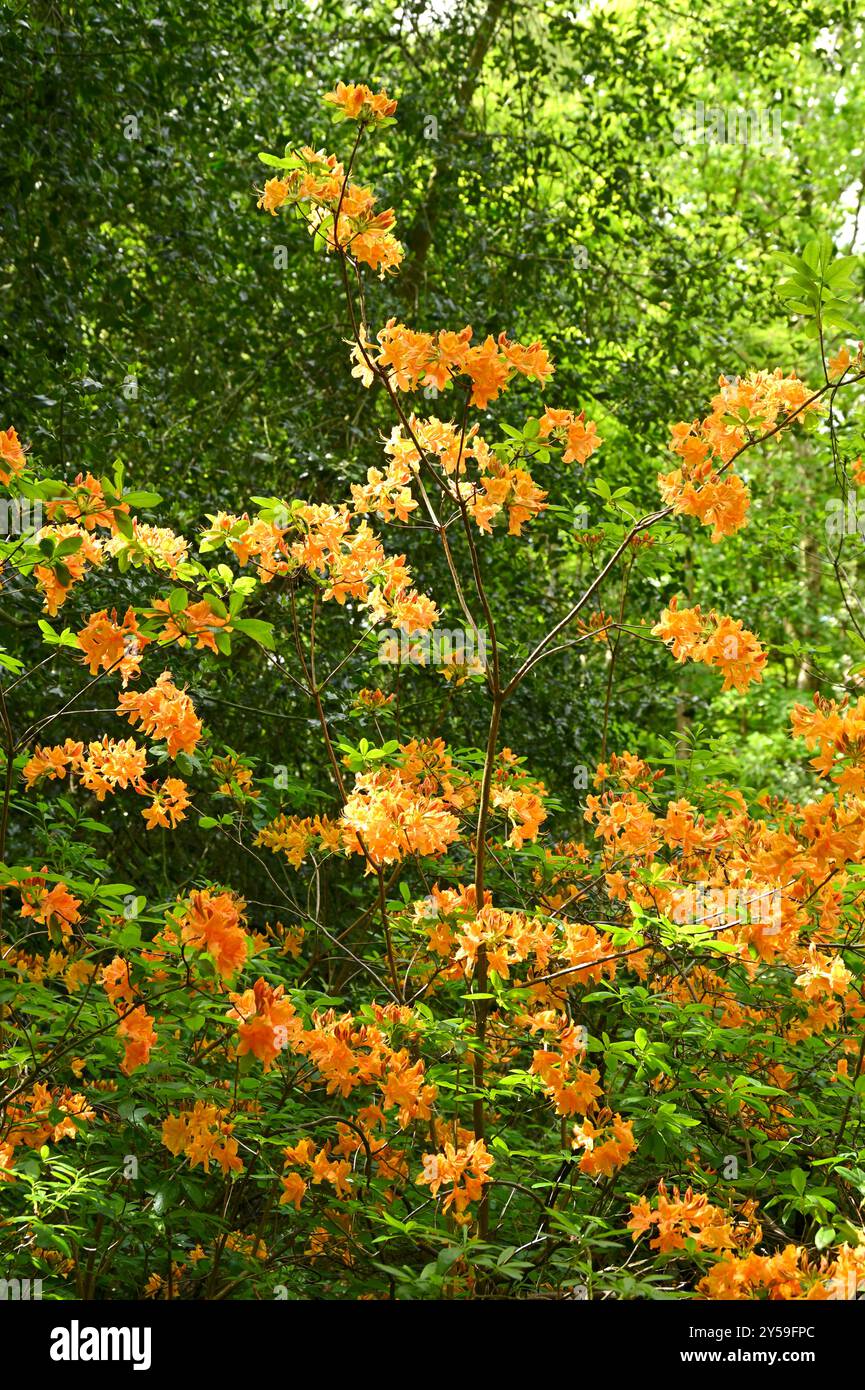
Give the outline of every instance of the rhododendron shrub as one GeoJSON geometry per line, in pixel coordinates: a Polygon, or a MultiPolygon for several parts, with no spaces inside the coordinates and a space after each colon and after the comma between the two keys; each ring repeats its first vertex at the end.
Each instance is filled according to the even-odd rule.
{"type": "MultiPolygon", "coordinates": [[[[654,643],[672,663],[700,663],[739,700],[764,678],[768,655],[758,635],[676,574],[676,536],[706,526],[715,544],[750,524],[750,486],[799,430],[823,431],[837,461],[835,399],[865,377],[860,349],[815,355],[813,382],[775,364],[748,370],[671,428],[670,452],[641,511],[603,480],[607,424],[556,391],[555,365],[543,344],[454,322],[424,327],[377,315],[376,281],[400,272],[398,219],[359,178],[364,152],[398,117],[388,93],[341,82],[327,96],[344,152],[297,147],[266,155],[260,213],[296,221],[344,284],[348,372],[390,411],[379,464],[332,499],[254,495],[243,512],[210,512],[184,536],[159,523],[159,496],[127,488],[122,465],[64,479],[46,477],[10,422],[0,435],[0,479],[9,497],[40,505],[40,525],[0,546],[4,591],[38,595],[44,658],[29,666],[13,649],[0,651],[3,752],[1,1245],[8,1270],[43,1278],[51,1297],[274,1298],[558,1296],[723,1299],[853,1298],[865,1279],[858,1141],[865,1041],[861,877],[865,840],[865,700],[798,703],[788,729],[816,790],[802,801],[746,793],[721,777],[683,785],[684,747],[659,761],[634,748],[605,749],[574,807],[555,805],[508,731],[515,693],[540,680],[565,643],[608,657],[612,642],[654,643]],[[595,540],[595,575],[583,592],[559,596],[560,610],[531,651],[515,654],[485,578],[492,546],[513,548],[513,604],[524,602],[518,550],[556,502],[563,476],[606,500],[610,522],[595,540]],[[251,653],[303,697],[321,753],[321,785],[300,788],[245,749],[221,745],[196,694],[197,672],[215,670],[240,703],[251,653]],[[478,748],[413,724],[400,699],[407,666],[454,701],[482,693],[487,735],[478,748]],[[670,570],[655,612],[630,613],[619,576],[644,562],[648,546],[670,549],[670,570]],[[431,593],[412,555],[418,536],[440,548],[448,587],[431,593]],[[486,407],[511,391],[530,404],[524,427],[490,425],[486,407]],[[244,856],[243,882],[223,881],[220,846],[244,856]],[[200,846],[191,871],[173,871],[176,839],[200,846]],[[73,692],[45,704],[60,669],[73,692]],[[465,637],[439,659],[442,627],[465,637]],[[136,857],[133,820],[153,849],[136,857]],[[169,891],[153,892],[155,862],[169,891]]],[[[792,280],[843,285],[820,241],[793,260],[792,280]]]]}

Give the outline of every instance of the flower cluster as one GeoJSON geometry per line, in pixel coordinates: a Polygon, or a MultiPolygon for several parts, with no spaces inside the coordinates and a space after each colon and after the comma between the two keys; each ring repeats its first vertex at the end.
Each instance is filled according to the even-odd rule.
{"type": "Polygon", "coordinates": [[[179,927],[183,943],[209,954],[220,977],[224,979],[234,976],[245,964],[248,952],[247,938],[243,927],[245,902],[230,892],[215,893],[207,889],[194,891],[170,913],[166,934],[170,935],[179,927]]]}
{"type": "Polygon", "coordinates": [[[698,605],[691,609],[678,607],[678,599],[674,597],[652,630],[652,634],[660,637],[669,648],[678,662],[696,661],[720,670],[724,677],[722,690],[733,688],[743,692],[751,682],[762,682],[767,656],[758,639],[737,620],[716,614],[713,609],[704,614],[698,605]]]}
{"type": "Polygon", "coordinates": [[[461,377],[466,377],[471,386],[470,403],[484,410],[505,389],[515,376],[522,376],[544,385],[555,370],[541,342],[524,345],[508,339],[503,332],[496,338],[490,335],[482,343],[472,346],[473,329],[470,325],[457,332],[444,330],[434,333],[414,331],[391,317],[377,335],[378,346],[365,338],[351,350],[356,374],[368,387],[377,375],[383,376],[398,390],[409,392],[428,386],[441,391],[461,377]]]}
{"type": "Polygon", "coordinates": [[[176,759],[178,752],[193,753],[202,736],[202,726],[189,695],[174,685],[170,671],[164,671],[154,685],[145,692],[120,695],[117,712],[128,720],[133,727],[138,726],[150,737],[165,740],[169,756],[176,759]]]}
{"type": "Polygon", "coordinates": [[[0,1181],[14,1181],[14,1175],[11,1171],[16,1149],[20,1146],[37,1149],[50,1142],[57,1143],[66,1138],[75,1139],[82,1124],[93,1121],[96,1117],[95,1111],[83,1095],[72,1092],[70,1088],[52,1088],[41,1083],[37,1083],[9,1106],[5,1118],[4,1134],[0,1146],[0,1181]]]}
{"type": "Polygon", "coordinates": [[[730,1215],[711,1203],[705,1193],[694,1193],[690,1186],[682,1196],[678,1187],[673,1187],[671,1196],[662,1180],[659,1184],[656,1204],[653,1208],[644,1196],[631,1206],[631,1219],[627,1224],[634,1240],[653,1232],[649,1243],[651,1248],[665,1254],[686,1249],[686,1242],[693,1242],[698,1249],[713,1251],[751,1247],[761,1240],[762,1229],[755,1219],[756,1204],[752,1201],[745,1203],[740,1214],[741,1219],[736,1225],[730,1215]]]}
{"type": "Polygon", "coordinates": [[[846,696],[840,704],[814,693],[812,710],[800,703],[795,705],[791,713],[791,725],[793,734],[804,739],[809,750],[817,749],[817,755],[809,761],[821,777],[831,777],[842,793],[865,795],[865,697],[861,697],[851,706],[846,696]]]}
{"type": "Polygon", "coordinates": [[[217,1163],[225,1176],[234,1171],[243,1171],[244,1164],[238,1155],[238,1142],[232,1133],[233,1125],[226,1117],[228,1112],[212,1104],[197,1100],[192,1108],[167,1116],[162,1126],[162,1142],[175,1157],[181,1153],[188,1157],[191,1169],[200,1164],[207,1173],[211,1162],[217,1163]]]}
{"type": "Polygon", "coordinates": [[[715,543],[745,526],[751,498],[739,475],[727,471],[741,451],[752,442],[768,435],[776,437],[789,425],[821,410],[821,404],[795,374],[784,375],[780,368],[774,372],[756,371],[736,379],[719,378],[719,393],[714,397],[710,414],[701,421],[676,423],[673,427],[670,448],[681,460],[679,467],[667,474],[659,474],[658,480],[662,498],[677,514],[691,515],[713,528],[711,539],[715,543]]]}
{"type": "Polygon", "coordinates": [[[376,212],[375,197],[370,189],[351,181],[334,155],[326,155],[304,147],[282,160],[272,160],[286,169],[284,175],[267,180],[258,202],[258,207],[275,216],[282,206],[292,206],[307,219],[309,229],[331,251],[337,249],[378,271],[382,279],[388,271],[396,270],[403,258],[403,249],[391,230],[395,222],[393,209],[376,212]]]}
{"type": "Polygon", "coordinates": [[[489,1171],[495,1161],[482,1140],[472,1140],[464,1147],[456,1148],[451,1142],[446,1142],[442,1152],[423,1154],[423,1171],[416,1180],[417,1184],[427,1186],[435,1199],[445,1189],[442,1210],[447,1213],[453,1207],[455,1220],[462,1225],[471,1219],[467,1211],[470,1204],[481,1199],[485,1185],[490,1182],[489,1171]]]}

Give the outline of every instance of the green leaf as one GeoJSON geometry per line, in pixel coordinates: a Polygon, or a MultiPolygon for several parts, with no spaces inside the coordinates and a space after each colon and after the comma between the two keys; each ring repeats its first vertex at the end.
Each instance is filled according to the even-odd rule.
{"type": "Polygon", "coordinates": [[[133,522],[130,516],[120,508],[116,508],[112,513],[118,530],[125,539],[130,540],[134,537],[134,529],[133,522]]]}
{"type": "Polygon", "coordinates": [[[155,492],[149,491],[134,491],[124,494],[123,501],[132,506],[139,507],[153,507],[158,505],[163,500],[161,495],[155,492]]]}
{"type": "Polygon", "coordinates": [[[56,548],[54,554],[59,557],[75,553],[80,549],[84,539],[80,536],[71,536],[60,541],[56,548]]]}
{"type": "Polygon", "coordinates": [[[272,624],[256,619],[246,619],[236,618],[233,625],[236,630],[250,637],[255,641],[269,650],[275,650],[275,642],[272,624]]]}

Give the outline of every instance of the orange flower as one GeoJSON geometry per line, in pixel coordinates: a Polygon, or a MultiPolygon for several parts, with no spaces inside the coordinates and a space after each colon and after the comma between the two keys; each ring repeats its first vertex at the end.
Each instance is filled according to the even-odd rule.
{"type": "Polygon", "coordinates": [[[470,1219],[466,1214],[467,1205],[482,1198],[484,1186],[491,1181],[487,1172],[495,1161],[482,1140],[471,1140],[465,1148],[457,1148],[447,1141],[442,1152],[422,1155],[423,1171],[416,1180],[417,1184],[428,1186],[433,1197],[437,1197],[443,1187],[447,1189],[443,1204],[444,1212],[455,1207],[455,1219],[462,1225],[470,1219]]]}
{"type": "Polygon", "coordinates": [[[73,926],[81,920],[81,900],[70,893],[62,881],[49,890],[41,878],[34,878],[21,883],[22,899],[21,915],[43,924],[49,930],[58,928],[64,937],[69,936],[73,926]]]}
{"type": "MultiPolygon", "coordinates": [[[[293,153],[293,167],[283,176],[267,180],[258,200],[258,207],[274,215],[286,203],[302,212],[311,233],[315,234],[329,251],[338,248],[358,262],[368,264],[384,278],[387,271],[396,269],[403,259],[403,248],[391,232],[395,219],[393,209],[375,212],[375,199],[370,189],[350,182],[343,167],[333,155],[323,155],[305,147],[293,153]]],[[[389,103],[384,93],[374,96],[364,87],[347,88],[340,84],[341,91],[326,97],[340,107],[343,119],[358,119],[367,124],[380,124],[390,119],[389,113],[397,103],[389,103]]]]}
{"type": "Polygon", "coordinates": [[[174,828],[185,819],[185,812],[190,803],[186,783],[180,778],[166,778],[161,787],[157,787],[149,793],[153,798],[151,805],[142,811],[148,829],[153,829],[158,825],[164,828],[174,828]]]}
{"type": "Polygon", "coordinates": [[[123,1006],[133,1003],[133,993],[129,973],[129,967],[127,961],[122,957],[116,955],[109,965],[103,967],[102,976],[102,984],[111,1002],[122,1011],[123,1006]]]}
{"type": "Polygon", "coordinates": [[[0,430],[0,482],[4,485],[8,484],[12,477],[21,473],[26,465],[26,457],[14,426],[4,430],[0,430]]]}
{"type": "Polygon", "coordinates": [[[228,1112],[199,1100],[192,1108],[166,1118],[162,1127],[162,1143],[176,1156],[183,1153],[189,1158],[191,1168],[201,1164],[205,1172],[209,1172],[210,1162],[215,1160],[226,1177],[230,1171],[243,1171],[244,1164],[237,1154],[238,1144],[232,1134],[233,1124],[224,1118],[228,1112]]]}
{"type": "Polygon", "coordinates": [[[392,863],[411,854],[429,855],[440,854],[459,837],[459,821],[440,797],[419,794],[397,769],[382,769],[374,772],[359,775],[342,811],[343,844],[346,852],[370,856],[375,864],[392,863]]]}
{"type": "Polygon", "coordinates": [[[176,575],[178,566],[188,558],[188,546],[186,540],[168,528],[150,525],[133,518],[132,523],[132,536],[127,536],[118,531],[106,542],[106,550],[113,556],[121,556],[134,567],[168,571],[172,576],[176,575]]]}
{"type": "Polygon", "coordinates": [[[259,978],[252,989],[231,996],[233,1007],[227,1016],[238,1021],[238,1055],[243,1056],[250,1052],[263,1063],[263,1071],[268,1072],[274,1060],[289,1043],[298,1037],[300,1027],[291,1001],[283,997],[285,988],[281,985],[273,989],[264,979],[259,978]]]}
{"type": "Polygon", "coordinates": [[[98,801],[102,802],[107,794],[114,791],[118,786],[124,789],[129,786],[137,791],[143,791],[143,776],[146,764],[146,750],[138,747],[134,739],[114,740],[104,736],[101,741],[93,741],[87,747],[87,752],[80,765],[81,785],[95,794],[98,801]]]}
{"type": "Polygon", "coordinates": [[[746,1244],[751,1247],[761,1239],[762,1230],[755,1220],[755,1203],[746,1203],[740,1208],[744,1221],[739,1225],[720,1208],[711,1204],[705,1194],[696,1193],[689,1187],[682,1197],[678,1187],[673,1187],[671,1198],[662,1180],[659,1184],[656,1210],[652,1210],[645,1197],[631,1207],[632,1217],[627,1224],[634,1240],[656,1228],[649,1247],[665,1254],[686,1249],[686,1242],[693,1241],[698,1248],[710,1251],[735,1248],[746,1244]]]}
{"type": "Polygon", "coordinates": [[[828,359],[828,370],[831,377],[843,376],[846,372],[850,365],[851,358],[848,346],[843,343],[837,353],[828,359]]]}
{"type": "Polygon", "coordinates": [[[388,98],[386,90],[375,94],[364,84],[345,83],[338,81],[334,90],[323,97],[324,101],[335,106],[345,120],[358,120],[365,124],[376,125],[393,116],[397,106],[397,100],[388,98]]]}
{"type": "MultiPolygon", "coordinates": [[[[88,472],[86,476],[79,473],[68,490],[70,495],[64,498],[50,500],[47,505],[48,517],[52,522],[63,516],[74,522],[79,522],[88,532],[99,526],[116,531],[117,525],[113,507],[108,507],[99,481],[88,472]]],[[[129,507],[125,503],[117,505],[116,510],[128,513],[129,507]]]]}
{"type": "Polygon", "coordinates": [[[713,526],[712,541],[717,542],[745,526],[751,499],[746,487],[734,473],[722,478],[722,473],[747,444],[771,432],[775,438],[794,422],[822,409],[819,400],[811,400],[807,386],[794,374],[785,377],[779,367],[774,373],[752,372],[743,378],[719,378],[720,391],[712,401],[712,412],[702,421],[675,423],[669,448],[681,458],[681,467],[669,473],[657,475],[662,498],[678,514],[695,516],[705,525],[713,526]]]}
{"type": "Polygon", "coordinates": [[[698,1286],[698,1293],[709,1299],[794,1301],[805,1300],[855,1299],[865,1285],[865,1249],[842,1246],[834,1263],[824,1259],[813,1265],[805,1249],[789,1244],[775,1255],[763,1256],[751,1252],[743,1256],[731,1254],[718,1261],[698,1286]]]}
{"type": "Polygon", "coordinates": [[[120,1067],[128,1076],[135,1070],[148,1062],[152,1048],[158,1039],[153,1025],[154,1021],[143,1005],[139,1005],[118,1022],[118,1034],[126,1040],[124,1059],[120,1067]]]}
{"type": "Polygon", "coordinates": [[[319,841],[322,852],[334,852],[340,849],[340,826],[326,818],[303,818],[280,816],[261,830],[256,838],[255,845],[267,847],[275,853],[281,852],[295,868],[299,868],[310,849],[319,841]]]}
{"type": "Polygon", "coordinates": [[[547,410],[539,420],[540,437],[546,439],[552,437],[557,440],[564,438],[565,448],[562,458],[563,463],[576,461],[584,466],[592,453],[596,451],[604,441],[597,434],[597,428],[594,421],[585,422],[585,415],[582,411],[577,416],[566,410],[547,410]]]}
{"type": "Polygon", "coordinates": [[[696,516],[703,524],[713,526],[711,541],[717,543],[726,536],[734,534],[746,524],[750,501],[748,490],[738,475],[732,474],[724,478],[709,479],[699,487],[685,481],[681,469],[658,477],[659,489],[664,502],[672,507],[676,514],[696,516]]]}
{"type": "Polygon", "coordinates": [[[743,628],[741,621],[718,615],[713,611],[702,614],[700,608],[679,609],[675,597],[652,630],[652,634],[659,636],[672,651],[677,661],[694,660],[719,669],[724,673],[723,691],[732,688],[743,691],[752,681],[761,682],[767,656],[754,634],[743,628]]]}
{"type": "Polygon", "coordinates": [[[209,649],[216,654],[218,650],[216,638],[219,633],[232,631],[229,620],[217,614],[205,600],[187,604],[185,608],[175,611],[170,608],[169,600],[156,600],[154,606],[157,615],[164,615],[161,643],[176,641],[184,648],[194,637],[196,650],[209,649]]]}
{"type": "Polygon", "coordinates": [[[289,195],[289,185],[285,180],[275,177],[265,181],[264,189],[257,203],[257,207],[266,211],[275,217],[278,210],[285,202],[289,195]]]}
{"type": "Polygon", "coordinates": [[[103,543],[77,524],[42,527],[36,540],[49,539],[59,545],[63,541],[74,539],[79,542],[78,549],[49,564],[38,564],[33,571],[37,586],[44,596],[44,608],[53,617],[65,602],[73,586],[83,578],[89,565],[100,566],[103,559],[103,543]]]}
{"type": "Polygon", "coordinates": [[[139,632],[136,615],[132,608],[128,608],[122,623],[117,624],[117,612],[113,609],[110,619],[106,609],[91,615],[85,627],[77,635],[78,645],[82,650],[91,675],[96,675],[102,669],[109,673],[118,670],[125,688],[129,680],[140,675],[141,653],[150,640],[139,632]]]}
{"type": "Polygon", "coordinates": [[[147,735],[166,740],[168,755],[176,759],[178,752],[193,753],[202,735],[201,721],[196,715],[192,701],[184,691],[174,686],[170,672],[165,671],[159,677],[155,685],[145,692],[120,695],[117,714],[126,717],[133,726],[138,724],[147,735]]]}
{"type": "Polygon", "coordinates": [[[44,778],[50,780],[63,779],[69,770],[76,771],[80,769],[84,752],[84,743],[67,738],[63,744],[51,747],[37,746],[35,752],[22,770],[28,790],[44,778]]]}
{"type": "Polygon", "coordinates": [[[435,335],[415,332],[391,318],[377,336],[380,346],[377,356],[371,351],[371,358],[380,369],[390,367],[389,375],[397,389],[411,391],[422,385],[434,385],[440,390],[459,375],[466,375],[472,383],[471,403],[483,408],[500,394],[515,373],[535,379],[543,385],[554,369],[541,343],[525,346],[510,341],[502,332],[497,340],[489,335],[482,345],[470,347],[473,329],[469,325],[458,333],[439,332],[435,335]]]}
{"type": "Polygon", "coordinates": [[[280,1205],[287,1204],[293,1205],[296,1210],[300,1209],[302,1199],[307,1190],[307,1184],[298,1173],[290,1173],[282,1177],[283,1192],[280,1198],[280,1205]]]}
{"type": "Polygon", "coordinates": [[[214,893],[207,889],[193,891],[186,902],[172,915],[181,926],[183,941],[210,954],[221,977],[227,978],[237,973],[245,964],[248,951],[246,934],[243,928],[245,902],[230,892],[214,893]]]}
{"type": "Polygon", "coordinates": [[[584,1150],[578,1166],[581,1171],[592,1177],[601,1176],[610,1177],[621,1167],[627,1164],[637,1147],[631,1123],[605,1109],[599,1113],[597,1126],[587,1119],[573,1129],[573,1148],[584,1150]]]}

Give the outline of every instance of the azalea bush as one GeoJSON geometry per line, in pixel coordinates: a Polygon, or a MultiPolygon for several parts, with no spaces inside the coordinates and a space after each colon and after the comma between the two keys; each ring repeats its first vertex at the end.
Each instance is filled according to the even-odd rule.
{"type": "Polygon", "coordinates": [[[267,154],[256,216],[309,243],[342,283],[346,371],[388,411],[378,465],[338,496],[253,495],[243,513],[212,511],[185,535],[160,523],[160,496],[128,487],[123,465],[49,478],[10,422],[0,436],[0,476],[13,526],[0,548],[4,597],[25,613],[0,654],[2,1081],[0,1245],[6,1279],[41,1279],[44,1297],[189,1299],[402,1298],[849,1299],[865,1280],[861,1130],[865,1030],[861,869],[865,847],[865,698],[799,700],[783,733],[802,769],[803,795],[753,794],[697,731],[671,727],[663,752],[608,745],[609,702],[624,647],[703,667],[717,688],[744,702],[763,681],[768,657],[759,635],[692,584],[681,540],[701,528],[719,547],[750,523],[751,491],[806,434],[847,502],[865,477],[837,425],[858,404],[865,367],[847,306],[855,264],[821,235],[787,258],[778,293],[812,335],[811,378],[769,362],[707,384],[704,401],[683,401],[652,496],[620,484],[604,427],[556,391],[555,365],[542,343],[475,333],[459,320],[422,328],[377,316],[378,281],[398,275],[404,253],[393,209],[381,209],[361,174],[367,152],[382,162],[398,104],[385,93],[340,81],[327,97],[340,154],[294,144],[267,154]],[[571,805],[549,794],[508,731],[515,700],[574,649],[607,672],[601,758],[575,778],[571,805]],[[205,671],[242,709],[250,664],[261,662],[307,711],[299,738],[318,743],[318,783],[216,738],[193,691],[205,671]],[[591,564],[528,651],[510,638],[514,612],[527,601],[519,548],[548,525],[591,564]],[[507,392],[526,404],[524,423],[481,434],[482,414],[507,392]],[[485,738],[446,739],[438,730],[467,704],[483,710],[485,738]],[[510,604],[494,603],[487,578],[493,548],[508,550],[510,604]],[[448,588],[430,593],[423,570],[433,546],[448,588]],[[571,518],[589,496],[604,518],[590,532],[571,518]],[[642,573],[659,594],[651,613],[631,597],[642,573]]]}

